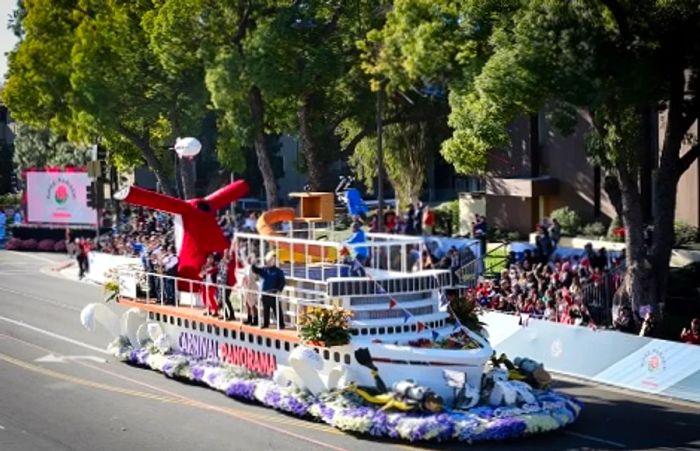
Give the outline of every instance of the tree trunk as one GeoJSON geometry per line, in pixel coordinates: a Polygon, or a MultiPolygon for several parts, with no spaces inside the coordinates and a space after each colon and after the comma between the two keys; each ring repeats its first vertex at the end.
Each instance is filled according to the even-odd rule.
{"type": "Polygon", "coordinates": [[[624,221],[627,269],[624,286],[632,305],[633,311],[638,312],[639,306],[646,305],[654,306],[657,302],[656,293],[656,287],[657,281],[651,264],[647,256],[646,248],[644,240],[644,228],[642,203],[636,174],[631,174],[626,168],[619,168],[618,173],[618,178],[622,202],[622,210],[624,221]]]}
{"type": "Polygon", "coordinates": [[[177,193],[172,182],[170,177],[165,170],[152,149],[149,144],[145,143],[142,145],[137,145],[141,150],[145,160],[150,169],[152,170],[160,187],[164,193],[177,198],[177,193]]]}
{"type": "Polygon", "coordinates": [[[179,162],[180,172],[183,190],[183,195],[185,199],[191,199],[196,197],[196,192],[195,183],[196,179],[195,170],[195,161],[191,158],[180,158],[179,162]]]}
{"type": "Polygon", "coordinates": [[[147,138],[142,137],[121,125],[117,125],[117,130],[122,136],[128,140],[140,150],[149,168],[153,171],[157,181],[164,193],[177,198],[177,193],[173,184],[169,176],[161,163],[158,159],[147,138]]]}
{"type": "Polygon", "coordinates": [[[266,196],[268,208],[271,208],[277,205],[277,186],[269,155],[267,148],[267,136],[264,129],[264,106],[261,93],[257,86],[253,86],[249,91],[249,101],[251,112],[254,134],[254,144],[259,168],[262,175],[266,196]]]}
{"type": "Polygon", "coordinates": [[[311,95],[305,95],[302,100],[301,106],[297,113],[299,122],[299,126],[300,140],[303,148],[310,188],[315,191],[321,191],[323,175],[323,169],[322,164],[319,160],[319,151],[314,134],[314,127],[312,115],[313,114],[312,105],[313,99],[311,95]]]}

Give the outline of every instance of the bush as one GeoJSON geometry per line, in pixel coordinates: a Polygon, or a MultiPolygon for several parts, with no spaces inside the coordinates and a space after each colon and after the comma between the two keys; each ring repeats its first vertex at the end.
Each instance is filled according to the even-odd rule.
{"type": "Polygon", "coordinates": [[[435,217],[435,224],[433,233],[437,235],[448,235],[456,233],[459,228],[459,204],[458,200],[454,200],[443,203],[432,209],[435,217]]]}
{"type": "Polygon", "coordinates": [[[0,195],[0,207],[11,207],[16,208],[20,206],[21,200],[21,193],[8,193],[0,195]]]}
{"type": "Polygon", "coordinates": [[[55,241],[51,239],[44,239],[40,241],[39,240],[37,247],[38,250],[44,252],[53,252],[54,250],[55,245],[55,241]]]}
{"type": "Polygon", "coordinates": [[[625,235],[624,234],[624,229],[622,223],[618,217],[615,217],[611,223],[608,229],[607,235],[607,239],[614,242],[624,242],[625,235]]]}
{"type": "Polygon", "coordinates": [[[561,226],[561,230],[563,235],[573,236],[577,234],[581,225],[581,220],[577,212],[566,207],[554,210],[551,214],[551,218],[557,220],[561,226]]]}
{"type": "Polygon", "coordinates": [[[22,250],[33,251],[37,249],[38,243],[36,239],[25,239],[27,240],[22,240],[21,244],[21,248],[22,250]]]}
{"type": "Polygon", "coordinates": [[[59,240],[58,242],[57,240],[54,246],[54,251],[63,253],[67,252],[67,248],[66,243],[64,240],[59,240]]]}
{"type": "Polygon", "coordinates": [[[689,244],[698,242],[700,237],[698,228],[695,227],[683,222],[679,221],[674,223],[674,247],[683,247],[689,245],[689,244]]]}
{"type": "Polygon", "coordinates": [[[5,250],[21,250],[22,248],[22,240],[21,240],[17,238],[11,238],[6,242],[5,246],[5,250]]]}
{"type": "Polygon", "coordinates": [[[593,238],[598,238],[606,236],[606,232],[607,232],[606,228],[604,224],[600,222],[594,222],[584,226],[582,229],[581,234],[586,237],[593,238]]]}

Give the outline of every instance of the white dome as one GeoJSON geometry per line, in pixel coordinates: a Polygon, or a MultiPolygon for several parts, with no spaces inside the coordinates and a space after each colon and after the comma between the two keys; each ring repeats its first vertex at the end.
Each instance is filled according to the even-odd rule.
{"type": "Polygon", "coordinates": [[[180,158],[190,158],[194,157],[199,154],[201,149],[201,145],[200,141],[195,138],[191,137],[184,138],[177,138],[174,148],[180,158]]]}

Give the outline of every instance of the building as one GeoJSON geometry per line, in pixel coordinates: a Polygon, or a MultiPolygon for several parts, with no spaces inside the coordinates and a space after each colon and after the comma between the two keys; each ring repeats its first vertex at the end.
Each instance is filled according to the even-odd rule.
{"type": "MultiPolygon", "coordinates": [[[[485,204],[483,208],[490,223],[502,229],[527,233],[533,230],[535,225],[557,208],[567,206],[578,212],[584,222],[600,221],[606,224],[617,215],[605,191],[600,169],[591,165],[587,160],[585,148],[586,125],[580,122],[571,136],[562,136],[547,123],[544,113],[515,120],[510,127],[511,144],[508,148],[491,152],[488,162],[488,176],[484,178],[485,192],[485,204]]],[[[646,219],[651,219],[654,169],[658,163],[659,150],[665,126],[663,115],[650,114],[647,128],[645,159],[642,168],[641,188],[646,219]]],[[[676,219],[696,227],[700,226],[700,170],[697,160],[681,179],[678,189],[676,219]]],[[[697,122],[693,127],[697,137],[697,122]]]]}
{"type": "Polygon", "coordinates": [[[14,191],[16,182],[13,163],[13,148],[14,136],[11,125],[11,118],[8,110],[6,106],[0,103],[0,194],[8,192],[14,191]]]}

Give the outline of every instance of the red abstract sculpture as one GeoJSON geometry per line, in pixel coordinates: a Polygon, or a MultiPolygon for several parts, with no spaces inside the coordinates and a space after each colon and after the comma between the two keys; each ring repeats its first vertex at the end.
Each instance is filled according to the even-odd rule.
{"type": "Polygon", "coordinates": [[[248,193],[248,184],[241,179],[226,186],[203,198],[183,200],[134,186],[126,187],[115,194],[114,198],[131,204],[154,209],[174,215],[175,233],[175,243],[179,258],[178,273],[179,277],[196,281],[208,255],[214,252],[223,252],[229,244],[217,222],[216,215],[217,211],[226,207],[231,203],[244,196],[248,193]]]}

